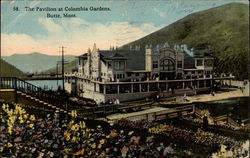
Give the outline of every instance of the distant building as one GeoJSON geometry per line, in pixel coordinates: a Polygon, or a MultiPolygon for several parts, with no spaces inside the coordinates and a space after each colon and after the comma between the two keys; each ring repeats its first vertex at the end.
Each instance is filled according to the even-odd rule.
{"type": "Polygon", "coordinates": [[[122,50],[112,48],[109,50],[98,50],[95,44],[92,50],[89,49],[88,52],[78,57],[78,71],[73,73],[67,73],[65,81],[66,90],[76,94],[81,97],[92,99],[99,103],[103,102],[126,101],[130,100],[143,99],[157,95],[172,92],[176,89],[190,89],[209,88],[211,84],[211,78],[213,70],[213,61],[214,59],[209,49],[188,50],[186,45],[170,47],[168,43],[164,43],[155,47],[148,45],[143,49],[138,46],[134,49],[122,50]]]}

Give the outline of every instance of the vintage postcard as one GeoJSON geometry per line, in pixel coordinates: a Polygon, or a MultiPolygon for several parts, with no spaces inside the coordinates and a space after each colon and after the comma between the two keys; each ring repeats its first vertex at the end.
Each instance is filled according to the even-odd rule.
{"type": "Polygon", "coordinates": [[[249,157],[249,132],[250,128],[249,115],[249,6],[248,0],[91,0],[1,0],[1,36],[0,71],[0,157],[46,157],[119,158],[201,158],[205,157],[214,158],[222,158],[249,157]]]}

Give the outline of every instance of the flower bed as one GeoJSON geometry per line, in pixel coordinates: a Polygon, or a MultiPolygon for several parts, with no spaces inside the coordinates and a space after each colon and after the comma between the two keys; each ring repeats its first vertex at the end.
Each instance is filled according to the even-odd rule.
{"type": "MultiPolygon", "coordinates": [[[[75,156],[86,157],[156,157],[175,157],[194,157],[198,154],[209,154],[212,155],[211,150],[215,146],[225,145],[233,150],[242,145],[242,141],[236,141],[230,138],[209,132],[200,130],[196,131],[178,128],[174,125],[164,124],[160,124],[149,128],[145,122],[129,122],[125,120],[121,121],[119,125],[107,128],[100,126],[89,128],[84,121],[76,119],[77,115],[76,111],[72,111],[72,115],[71,119],[65,120],[59,120],[48,116],[42,119],[29,113],[18,105],[11,106],[4,104],[0,110],[0,119],[1,123],[0,128],[0,157],[71,157],[75,156]],[[198,150],[198,148],[207,150],[202,153],[198,150]]],[[[199,158],[201,155],[197,155],[199,158]]]]}
{"type": "MultiPolygon", "coordinates": [[[[116,157],[120,156],[125,157],[136,157],[143,156],[160,157],[163,153],[163,151],[157,149],[157,145],[153,143],[153,138],[144,138],[138,135],[134,131],[116,130],[117,129],[104,130],[100,125],[95,129],[88,128],[83,121],[76,121],[76,119],[58,121],[49,117],[42,119],[29,114],[23,109],[19,105],[15,105],[13,108],[5,104],[2,108],[0,132],[0,136],[1,140],[0,145],[0,155],[3,157],[70,157],[74,156],[91,157],[116,157]]],[[[77,115],[73,112],[74,116],[77,115]]]]}

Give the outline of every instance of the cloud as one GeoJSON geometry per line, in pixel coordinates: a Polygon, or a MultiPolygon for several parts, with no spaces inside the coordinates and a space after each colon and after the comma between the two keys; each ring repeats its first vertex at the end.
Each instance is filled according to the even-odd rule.
{"type": "Polygon", "coordinates": [[[166,13],[154,7],[154,10],[160,17],[165,18],[166,17],[166,13]]]}
{"type": "Polygon", "coordinates": [[[135,25],[128,22],[108,22],[103,24],[98,22],[91,23],[83,19],[77,18],[67,19],[63,19],[57,22],[50,19],[40,18],[37,22],[44,27],[47,32],[44,34],[38,33],[32,36],[25,34],[1,34],[1,43],[3,55],[10,55],[14,53],[24,53],[39,52],[54,55],[59,54],[59,46],[66,46],[66,54],[78,55],[86,52],[88,48],[93,46],[93,43],[96,43],[99,49],[108,49],[112,46],[120,46],[122,45],[138,39],[161,28],[149,23],[143,23],[135,25]]]}
{"type": "Polygon", "coordinates": [[[57,24],[50,19],[45,19],[41,18],[37,20],[39,21],[38,22],[44,26],[47,31],[51,34],[54,34],[63,33],[63,28],[58,24],[57,24]]]}

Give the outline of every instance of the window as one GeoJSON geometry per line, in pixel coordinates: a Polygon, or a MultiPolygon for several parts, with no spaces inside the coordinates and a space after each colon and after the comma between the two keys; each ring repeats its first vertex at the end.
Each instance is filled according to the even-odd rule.
{"type": "Polygon", "coordinates": [[[203,66],[203,60],[201,59],[197,59],[197,66],[203,66]]]}
{"type": "Polygon", "coordinates": [[[139,73],[134,74],[137,76],[139,76],[139,73]]]}
{"type": "Polygon", "coordinates": [[[182,61],[178,61],[177,63],[177,67],[180,68],[182,68],[182,61]]]}
{"type": "Polygon", "coordinates": [[[115,75],[117,79],[120,79],[125,78],[125,75],[123,74],[117,74],[115,75]]]}
{"type": "Polygon", "coordinates": [[[177,77],[178,79],[182,78],[182,73],[177,73],[177,77]]]}
{"type": "Polygon", "coordinates": [[[119,63],[120,62],[116,61],[114,63],[114,68],[115,70],[119,70],[119,63]]]}
{"type": "Polygon", "coordinates": [[[123,61],[115,61],[114,64],[114,69],[117,70],[124,70],[125,68],[125,62],[123,61]]]}
{"type": "Polygon", "coordinates": [[[153,61],[153,68],[158,68],[158,61],[153,61]]]}
{"type": "Polygon", "coordinates": [[[209,59],[206,59],[204,63],[205,63],[205,67],[206,66],[212,67],[213,64],[213,60],[209,59]]]}
{"type": "Polygon", "coordinates": [[[175,69],[174,62],[169,59],[165,59],[160,62],[160,67],[161,71],[174,71],[175,69]]]}
{"type": "Polygon", "coordinates": [[[125,68],[125,62],[124,61],[120,61],[119,64],[119,68],[120,70],[124,70],[125,68]]]}
{"type": "Polygon", "coordinates": [[[112,66],[112,61],[108,61],[108,68],[110,69],[112,66]]]}
{"type": "Polygon", "coordinates": [[[132,74],[131,73],[127,73],[127,76],[130,77],[131,77],[132,74]]]}

